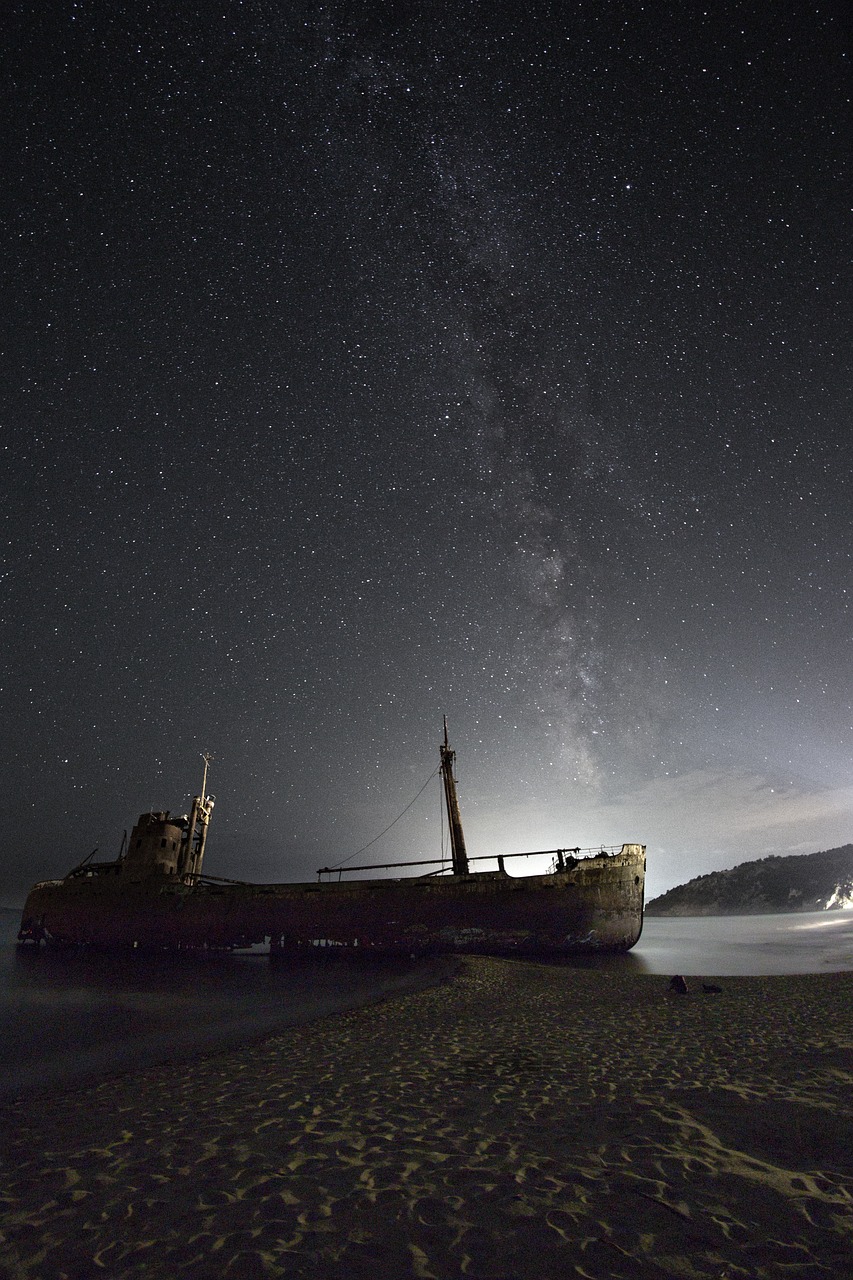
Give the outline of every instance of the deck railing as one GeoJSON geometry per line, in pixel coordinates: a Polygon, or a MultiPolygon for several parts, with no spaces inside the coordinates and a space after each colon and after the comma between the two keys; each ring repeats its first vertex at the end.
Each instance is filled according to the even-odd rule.
{"type": "MultiPolygon", "coordinates": [[[[595,857],[608,856],[621,850],[621,845],[603,846],[584,848],[579,847],[530,851],[498,855],[481,855],[467,858],[469,863],[487,861],[497,862],[499,870],[504,870],[504,861],[513,858],[550,857],[552,861],[548,869],[549,873],[568,870],[582,860],[595,857]]],[[[339,881],[343,875],[359,872],[429,866],[436,866],[437,870],[425,873],[425,877],[436,876],[452,872],[452,864],[449,858],[444,859],[438,858],[401,862],[320,868],[317,872],[318,879],[324,876],[337,876],[339,881]]]]}

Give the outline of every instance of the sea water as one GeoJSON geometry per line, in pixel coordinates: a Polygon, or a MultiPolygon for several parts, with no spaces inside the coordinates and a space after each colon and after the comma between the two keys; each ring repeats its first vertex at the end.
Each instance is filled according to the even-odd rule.
{"type": "MultiPolygon", "coordinates": [[[[328,963],[298,966],[272,965],[264,955],[164,956],[53,952],[14,946],[20,913],[0,910],[0,1099],[25,1095],[170,1060],[177,1071],[187,1070],[190,1057],[204,1049],[230,1047],[284,1028],[429,983],[441,972],[431,962],[346,964],[333,957],[328,963]]],[[[579,958],[577,965],[659,974],[714,977],[733,975],[815,973],[853,968],[853,910],[818,913],[736,917],[647,918],[639,944],[625,956],[579,958]]]]}
{"type": "Polygon", "coordinates": [[[627,958],[635,959],[641,969],[650,973],[717,976],[819,973],[853,969],[853,910],[741,916],[646,918],[640,941],[627,958]]]}
{"type": "Polygon", "coordinates": [[[113,954],[15,946],[21,913],[0,909],[0,1100],[30,1094],[169,1060],[179,1072],[199,1050],[232,1047],[294,1025],[431,983],[447,968],[446,962],[360,960],[346,965],[330,951],[327,960],[293,966],[272,963],[262,954],[152,955],[134,951],[113,954]]]}

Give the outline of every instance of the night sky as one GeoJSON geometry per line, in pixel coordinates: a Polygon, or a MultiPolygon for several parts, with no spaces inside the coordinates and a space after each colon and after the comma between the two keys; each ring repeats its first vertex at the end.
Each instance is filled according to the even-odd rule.
{"type": "MultiPolygon", "coordinates": [[[[18,904],[32,879],[62,874],[93,849],[115,857],[123,829],[150,807],[185,811],[209,749],[216,806],[205,869],[252,880],[298,879],[365,846],[406,807],[437,766],[442,714],[450,720],[469,855],[639,840],[648,845],[648,894],[747,858],[827,848],[851,840],[851,495],[848,74],[843,4],[564,3],[122,3],[118,0],[27,0],[5,22],[2,220],[2,902],[18,904]]],[[[359,862],[439,854],[437,781],[359,862]]]]}

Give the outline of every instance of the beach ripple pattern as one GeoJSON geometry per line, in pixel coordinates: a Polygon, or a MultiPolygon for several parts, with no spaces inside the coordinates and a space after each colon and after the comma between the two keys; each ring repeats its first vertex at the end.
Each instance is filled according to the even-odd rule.
{"type": "Polygon", "coordinates": [[[639,1276],[718,1280],[773,1280],[847,1276],[853,1269],[853,1135],[848,1105],[853,1077],[852,974],[724,979],[722,994],[674,996],[660,977],[472,957],[444,984],[288,1031],[244,1049],[110,1079],[96,1086],[2,1107],[3,1169],[0,1187],[0,1274],[14,1280],[191,1278],[325,1277],[502,1280],[634,1280],[639,1276]]]}

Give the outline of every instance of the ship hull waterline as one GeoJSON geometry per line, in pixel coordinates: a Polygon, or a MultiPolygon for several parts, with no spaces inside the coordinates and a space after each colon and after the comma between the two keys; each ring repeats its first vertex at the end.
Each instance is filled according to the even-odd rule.
{"type": "Polygon", "coordinates": [[[288,956],[322,945],[373,954],[430,954],[561,955],[627,951],[638,941],[642,929],[645,858],[644,845],[623,845],[621,851],[578,860],[574,866],[542,875],[513,877],[502,871],[443,877],[435,876],[296,884],[257,885],[204,882],[188,885],[166,876],[133,881],[106,866],[33,887],[22,914],[34,925],[34,936],[54,945],[155,950],[235,950],[269,943],[271,955],[288,956]]]}

